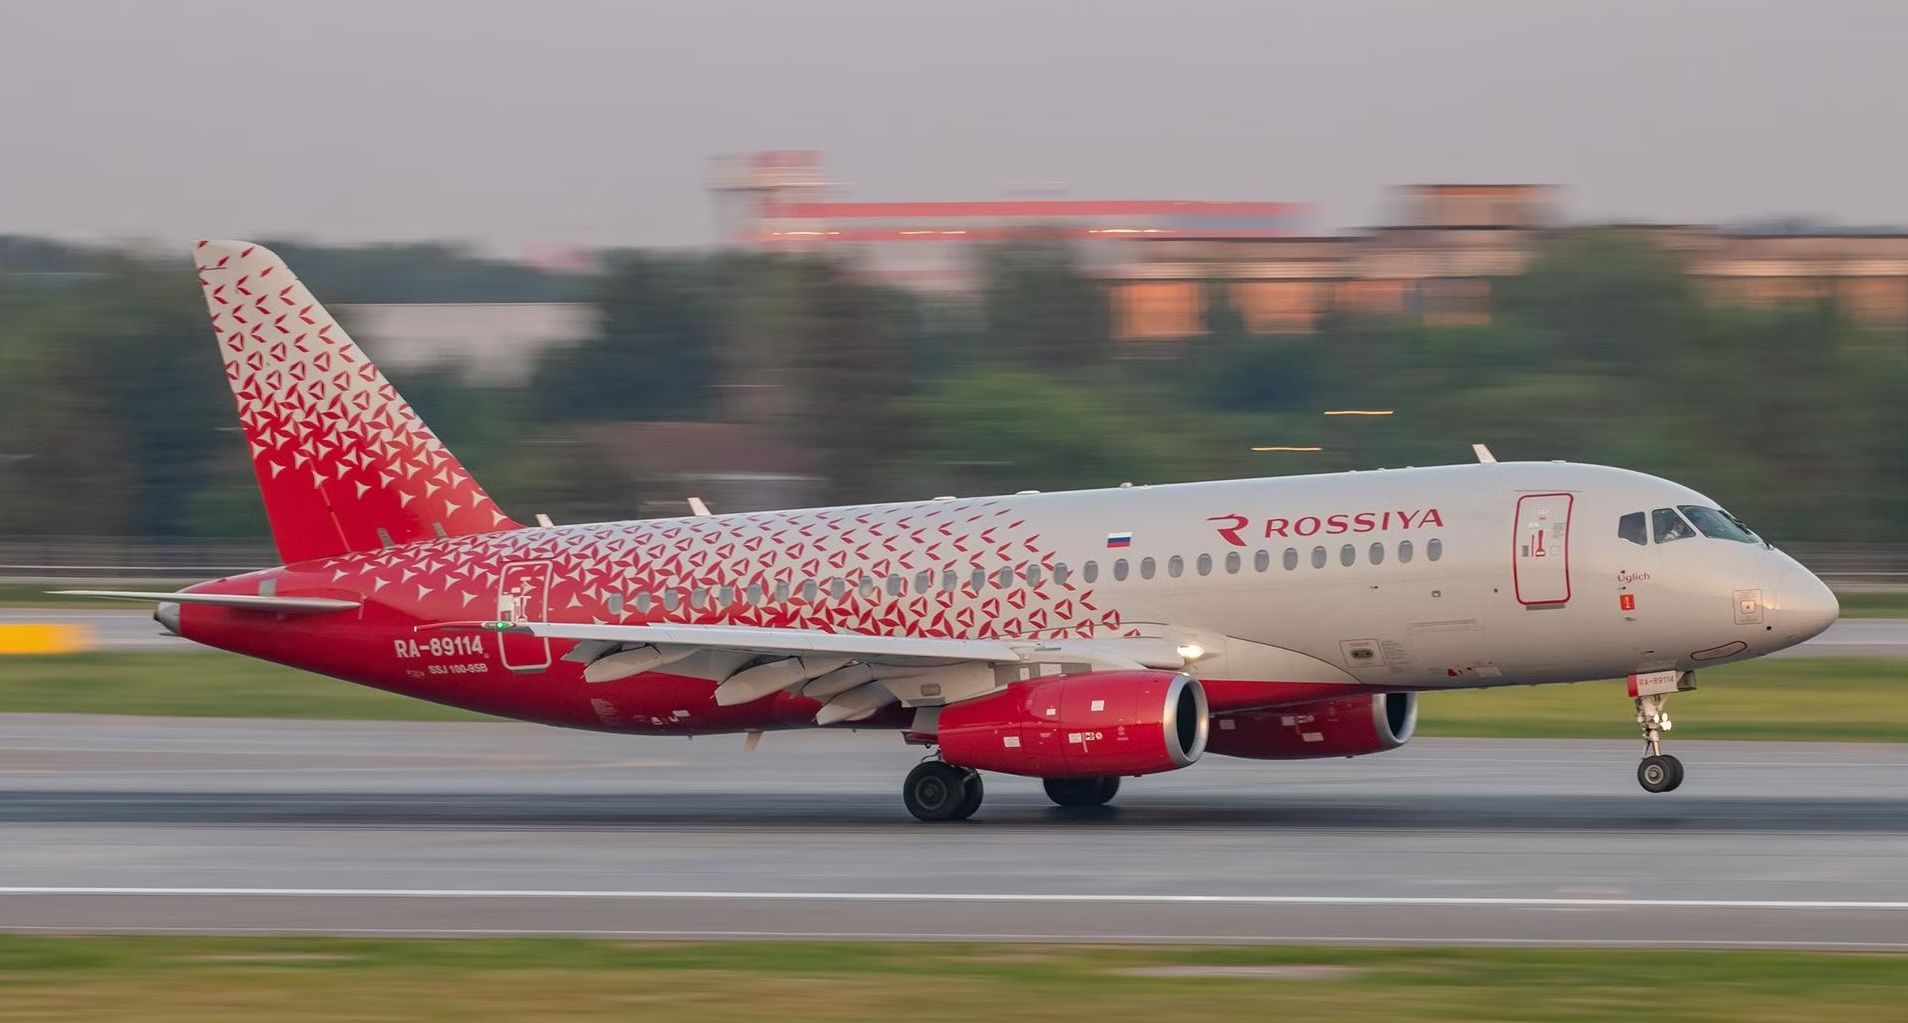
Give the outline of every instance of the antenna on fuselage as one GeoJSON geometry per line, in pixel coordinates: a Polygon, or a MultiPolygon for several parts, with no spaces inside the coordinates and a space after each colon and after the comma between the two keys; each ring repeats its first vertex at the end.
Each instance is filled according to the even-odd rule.
{"type": "Polygon", "coordinates": [[[712,514],[706,503],[700,497],[692,496],[686,499],[688,505],[693,516],[698,517],[707,517],[712,514]]]}
{"type": "Polygon", "coordinates": [[[1497,460],[1494,455],[1486,445],[1482,443],[1473,443],[1472,449],[1479,463],[1488,464],[1495,464],[1497,460]]]}

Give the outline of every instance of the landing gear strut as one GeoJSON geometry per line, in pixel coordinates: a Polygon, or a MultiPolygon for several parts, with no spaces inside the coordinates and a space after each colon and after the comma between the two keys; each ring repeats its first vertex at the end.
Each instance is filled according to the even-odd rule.
{"type": "Polygon", "coordinates": [[[942,821],[963,820],[972,816],[980,806],[984,796],[983,784],[979,772],[954,766],[938,759],[920,762],[906,777],[903,788],[904,801],[909,811],[921,821],[942,821]]]}
{"type": "Polygon", "coordinates": [[[1120,785],[1120,776],[1069,778],[1052,778],[1042,779],[1046,793],[1053,802],[1063,807],[1083,807],[1104,805],[1116,795],[1120,785]]]}
{"type": "Polygon", "coordinates": [[[1636,696],[1637,720],[1645,742],[1646,752],[1637,771],[1638,781],[1645,790],[1654,793],[1669,792],[1679,787],[1684,778],[1684,766],[1676,757],[1660,752],[1661,733],[1670,729],[1672,724],[1664,709],[1669,693],[1663,693],[1636,696]]]}

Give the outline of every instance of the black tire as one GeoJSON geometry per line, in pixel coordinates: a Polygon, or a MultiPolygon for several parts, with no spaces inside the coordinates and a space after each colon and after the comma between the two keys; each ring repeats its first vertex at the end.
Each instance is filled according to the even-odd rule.
{"type": "Polygon", "coordinates": [[[916,766],[906,777],[903,788],[904,802],[910,812],[919,820],[932,822],[958,820],[972,814],[979,804],[979,778],[977,774],[939,761],[926,761],[916,766]]]}
{"type": "Polygon", "coordinates": [[[966,776],[966,796],[953,819],[962,820],[970,818],[979,808],[984,798],[984,786],[981,775],[976,771],[970,769],[965,771],[966,776]]]}
{"type": "Polygon", "coordinates": [[[1673,790],[1681,781],[1680,764],[1673,757],[1660,756],[1646,756],[1639,765],[1637,775],[1639,783],[1645,790],[1654,793],[1661,793],[1673,790]]]}
{"type": "Polygon", "coordinates": [[[1673,755],[1663,754],[1662,759],[1668,763],[1672,771],[1672,778],[1668,787],[1665,791],[1673,791],[1681,786],[1685,776],[1685,770],[1681,761],[1673,755]]]}
{"type": "Polygon", "coordinates": [[[1103,805],[1112,799],[1119,789],[1120,780],[1118,776],[1043,779],[1043,786],[1050,799],[1058,805],[1065,807],[1086,807],[1103,805]]]}

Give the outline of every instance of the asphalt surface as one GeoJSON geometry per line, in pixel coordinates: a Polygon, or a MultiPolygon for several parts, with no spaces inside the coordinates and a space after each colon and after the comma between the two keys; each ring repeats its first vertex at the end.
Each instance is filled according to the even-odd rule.
{"type": "Polygon", "coordinates": [[[808,937],[1837,947],[1908,949],[1908,748],[1876,744],[1676,743],[1690,774],[1681,791],[1653,797],[1635,787],[1636,743],[1420,740],[1395,753],[1348,761],[1258,763],[1211,757],[1183,772],[1129,781],[1113,808],[1070,812],[1050,806],[1033,781],[991,775],[981,813],[965,824],[920,825],[901,808],[898,781],[920,754],[887,734],[773,733],[751,754],[737,737],[638,739],[501,724],[280,722],[0,714],[0,930],[46,930],[808,937]]]}
{"type": "MultiPolygon", "coordinates": [[[[167,633],[151,620],[150,612],[144,609],[108,610],[68,609],[0,609],[0,624],[21,623],[57,623],[83,625],[91,631],[96,648],[109,651],[185,651],[199,647],[167,633]]],[[[1838,622],[1818,638],[1774,656],[1853,656],[1908,657],[1908,619],[1848,619],[1838,622]]]]}

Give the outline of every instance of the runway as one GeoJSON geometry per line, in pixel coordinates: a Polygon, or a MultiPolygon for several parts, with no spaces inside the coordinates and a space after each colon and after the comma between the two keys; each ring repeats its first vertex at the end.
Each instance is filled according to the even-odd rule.
{"type": "MultiPolygon", "coordinates": [[[[204,649],[163,631],[151,618],[149,611],[141,609],[13,609],[0,609],[0,624],[35,623],[82,625],[91,635],[95,649],[116,652],[160,652],[204,649]]],[[[1773,656],[1843,656],[1908,657],[1908,619],[1844,619],[1817,638],[1773,656]]]]}
{"type": "Polygon", "coordinates": [[[887,734],[770,734],[753,754],[735,737],[632,739],[505,724],[278,722],[0,714],[0,929],[388,934],[565,933],[660,937],[772,937],[1756,946],[1908,949],[1908,749],[1882,744],[1677,743],[1690,775],[1680,792],[1652,797],[1634,785],[1635,743],[1420,740],[1395,753],[1355,760],[1276,764],[1209,758],[1185,772],[1128,781],[1115,808],[1085,812],[1054,809],[1031,781],[991,775],[981,814],[962,825],[919,825],[899,805],[899,778],[920,754],[887,734]]]}

